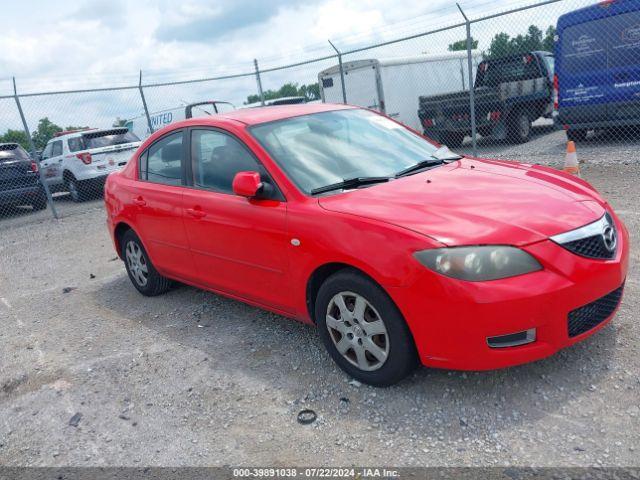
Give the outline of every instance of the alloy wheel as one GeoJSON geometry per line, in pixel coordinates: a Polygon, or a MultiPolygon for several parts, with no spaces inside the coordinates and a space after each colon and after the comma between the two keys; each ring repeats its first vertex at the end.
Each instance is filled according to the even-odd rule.
{"type": "Polygon", "coordinates": [[[334,295],[328,305],[326,317],[326,325],[333,343],[340,354],[353,365],[364,371],[373,371],[382,367],[388,358],[390,342],[385,323],[374,307],[362,296],[352,292],[345,291],[334,295]]]}
{"type": "Polygon", "coordinates": [[[147,264],[141,248],[136,242],[129,241],[126,246],[125,254],[128,267],[131,275],[138,285],[142,287],[146,286],[149,273],[147,264]]]}

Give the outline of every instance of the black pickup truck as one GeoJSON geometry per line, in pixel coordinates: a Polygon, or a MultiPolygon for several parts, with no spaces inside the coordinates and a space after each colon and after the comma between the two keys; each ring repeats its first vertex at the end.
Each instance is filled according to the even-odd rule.
{"type": "MultiPolygon", "coordinates": [[[[523,143],[529,141],[531,130],[531,123],[540,117],[550,117],[553,110],[553,54],[542,51],[534,51],[505,57],[484,60],[478,66],[474,87],[477,132],[484,137],[490,135],[516,143],[523,143]]],[[[420,96],[418,115],[423,126],[425,135],[451,147],[461,146],[465,136],[471,135],[470,91],[464,91],[433,96],[420,96]]]]}

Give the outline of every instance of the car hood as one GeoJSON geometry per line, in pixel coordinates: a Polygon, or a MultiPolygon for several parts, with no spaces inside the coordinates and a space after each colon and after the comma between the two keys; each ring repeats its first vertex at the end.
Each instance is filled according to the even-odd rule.
{"type": "Polygon", "coordinates": [[[580,179],[546,167],[513,162],[464,158],[458,161],[386,183],[319,198],[319,205],[326,210],[364,217],[396,225],[430,237],[444,245],[497,244],[526,245],[584,225],[596,220],[604,214],[606,203],[590,185],[580,179]]]}

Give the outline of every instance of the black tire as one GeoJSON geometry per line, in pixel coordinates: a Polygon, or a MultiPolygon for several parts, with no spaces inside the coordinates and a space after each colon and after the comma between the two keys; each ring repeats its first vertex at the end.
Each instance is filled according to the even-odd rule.
{"type": "Polygon", "coordinates": [[[31,205],[34,211],[38,211],[46,209],[47,205],[47,200],[46,196],[43,191],[43,193],[39,194],[36,200],[33,201],[31,205]]]}
{"type": "Polygon", "coordinates": [[[447,146],[453,148],[457,148],[461,146],[465,138],[465,134],[461,132],[442,132],[439,136],[439,143],[447,146]]]}
{"type": "MultiPolygon", "coordinates": [[[[367,277],[354,270],[346,269],[333,274],[323,283],[318,292],[315,305],[315,318],[320,336],[330,355],[342,370],[360,382],[379,387],[389,386],[398,382],[404,378],[416,367],[418,358],[412,335],[402,315],[392,300],[382,288],[367,277]],[[330,331],[327,326],[327,317],[330,306],[334,306],[334,298],[343,294],[360,296],[370,304],[366,307],[367,315],[363,309],[362,319],[369,315],[374,320],[378,319],[382,321],[386,331],[382,345],[387,350],[386,359],[382,363],[368,351],[369,358],[382,365],[373,370],[360,369],[355,363],[356,351],[351,349],[346,350],[345,355],[352,357],[351,361],[341,354],[336,346],[336,330],[330,331]]],[[[378,343],[380,335],[367,335],[365,325],[372,325],[368,322],[360,320],[363,326],[359,331],[359,335],[373,339],[378,343]]],[[[362,345],[362,339],[354,338],[352,333],[349,339],[346,332],[343,338],[355,346],[356,341],[362,345]]],[[[355,302],[352,309],[346,307],[351,312],[355,312],[355,302]]],[[[349,323],[342,318],[342,326],[349,323]]],[[[358,324],[356,320],[352,328],[358,328],[358,324]]],[[[341,334],[337,344],[343,339],[341,334]]]]}
{"type": "Polygon", "coordinates": [[[73,202],[79,203],[87,200],[89,196],[89,192],[87,188],[85,183],[76,179],[73,174],[69,173],[65,176],[65,186],[70,195],[73,202]]]}
{"type": "Polygon", "coordinates": [[[156,296],[166,292],[172,287],[172,281],[160,275],[151,262],[139,238],[133,230],[128,230],[122,237],[120,241],[121,249],[121,255],[124,261],[128,276],[131,282],[140,293],[146,296],[156,296]],[[135,272],[136,268],[132,262],[130,262],[127,256],[127,249],[131,243],[137,249],[139,249],[142,261],[146,267],[147,271],[146,276],[146,283],[140,282],[140,276],[135,272]]]}
{"type": "Polygon", "coordinates": [[[512,143],[519,144],[529,142],[531,135],[531,121],[527,112],[523,109],[517,110],[510,115],[507,120],[507,138],[512,143]]]}
{"type": "Polygon", "coordinates": [[[566,131],[567,139],[571,141],[578,142],[585,141],[588,131],[584,129],[570,129],[566,131]]]}

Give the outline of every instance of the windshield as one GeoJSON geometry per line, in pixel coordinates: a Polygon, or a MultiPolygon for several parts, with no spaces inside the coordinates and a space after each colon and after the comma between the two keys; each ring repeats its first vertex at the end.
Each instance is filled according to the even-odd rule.
{"type": "Polygon", "coordinates": [[[84,146],[85,147],[80,149],[91,149],[129,143],[140,142],[139,138],[133,133],[124,128],[120,129],[108,130],[88,133],[82,135],[84,146]]]}
{"type": "Polygon", "coordinates": [[[356,177],[389,177],[433,156],[437,147],[418,135],[383,116],[362,109],[352,109],[317,113],[256,125],[249,130],[258,141],[298,187],[307,194],[318,188],[356,177]]]}

